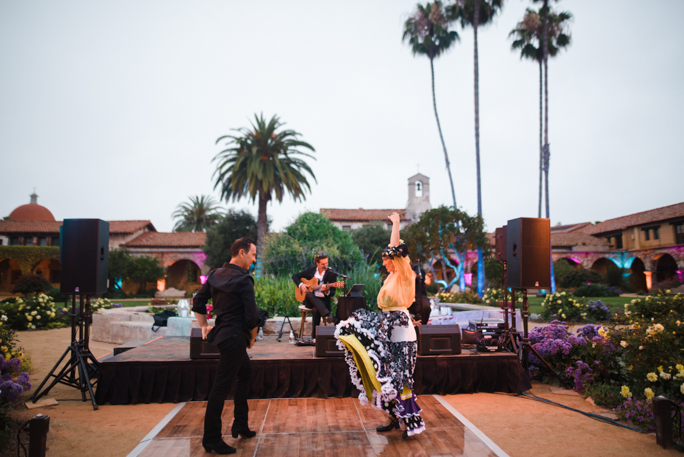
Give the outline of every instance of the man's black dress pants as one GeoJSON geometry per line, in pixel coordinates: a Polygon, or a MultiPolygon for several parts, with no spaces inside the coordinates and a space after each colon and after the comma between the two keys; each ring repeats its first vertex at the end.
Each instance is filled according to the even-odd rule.
{"type": "Polygon", "coordinates": [[[253,370],[251,362],[247,354],[247,341],[243,335],[237,335],[219,343],[220,357],[215,379],[207,403],[204,426],[204,441],[213,442],[218,441],[221,437],[222,424],[221,417],[225,401],[237,375],[237,381],[234,393],[234,419],[233,428],[242,429],[248,429],[248,409],[247,399],[251,385],[253,370]]]}
{"type": "Polygon", "coordinates": [[[313,310],[312,317],[312,338],[316,338],[316,327],[320,324],[321,316],[326,316],[331,312],[329,301],[327,307],[325,302],[319,298],[315,296],[315,294],[311,292],[307,292],[303,303],[305,307],[313,310]]]}

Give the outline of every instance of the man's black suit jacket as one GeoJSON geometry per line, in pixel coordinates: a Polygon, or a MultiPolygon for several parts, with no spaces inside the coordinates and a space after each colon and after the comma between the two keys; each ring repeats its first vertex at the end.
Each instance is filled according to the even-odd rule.
{"type": "MultiPolygon", "coordinates": [[[[291,277],[298,288],[302,279],[310,280],[314,277],[316,272],[317,266],[314,266],[301,272],[295,274],[291,277]]],[[[329,284],[337,281],[337,275],[329,269],[324,272],[324,274],[322,283],[329,284]]],[[[329,294],[322,297],[316,297],[324,302],[330,310],[330,302],[331,298],[335,295],[336,288],[332,287],[329,294]]]]}

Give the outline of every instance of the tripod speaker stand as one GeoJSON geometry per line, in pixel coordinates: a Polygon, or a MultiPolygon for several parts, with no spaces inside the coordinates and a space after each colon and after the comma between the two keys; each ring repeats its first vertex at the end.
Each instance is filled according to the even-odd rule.
{"type": "Polygon", "coordinates": [[[94,410],[98,409],[93,390],[100,373],[98,361],[89,350],[89,337],[91,320],[90,303],[90,295],[84,296],[80,295],[78,313],[76,305],[76,295],[72,295],[72,303],[71,344],[66,350],[35,392],[31,397],[33,403],[47,394],[56,385],[60,383],[80,390],[82,395],[82,401],[86,401],[86,391],[89,394],[94,410]],[[46,389],[42,390],[50,378],[55,378],[46,389]],[[60,370],[59,367],[66,358],[67,362],[60,370]],[[96,381],[91,382],[94,377],[96,381]]]}

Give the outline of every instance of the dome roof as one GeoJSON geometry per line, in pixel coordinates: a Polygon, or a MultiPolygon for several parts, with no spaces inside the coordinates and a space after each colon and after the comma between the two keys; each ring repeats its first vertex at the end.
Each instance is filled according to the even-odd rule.
{"type": "Polygon", "coordinates": [[[18,207],[11,212],[9,216],[13,221],[48,221],[53,222],[56,220],[50,210],[43,206],[36,203],[29,203],[18,207]]]}

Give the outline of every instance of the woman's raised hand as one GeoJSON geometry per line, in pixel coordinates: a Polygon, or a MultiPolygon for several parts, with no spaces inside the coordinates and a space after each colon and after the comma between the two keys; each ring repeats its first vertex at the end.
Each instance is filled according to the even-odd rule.
{"type": "Polygon", "coordinates": [[[400,223],[400,217],[398,213],[396,212],[395,211],[392,215],[388,216],[388,217],[393,224],[399,225],[400,223]]]}

